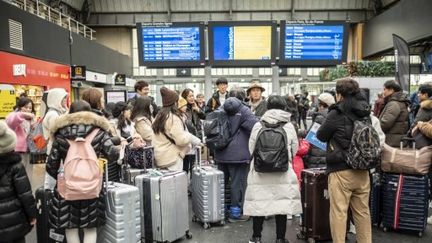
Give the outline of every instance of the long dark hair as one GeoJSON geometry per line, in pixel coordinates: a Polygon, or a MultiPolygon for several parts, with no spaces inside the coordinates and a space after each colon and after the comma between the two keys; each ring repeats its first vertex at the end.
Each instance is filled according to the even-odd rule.
{"type": "Polygon", "coordinates": [[[136,119],[137,117],[142,116],[148,119],[149,120],[151,120],[151,110],[150,112],[151,101],[152,101],[150,97],[144,96],[140,96],[142,97],[137,98],[131,114],[131,119],[132,121],[136,119]]]}
{"type": "Polygon", "coordinates": [[[122,130],[122,129],[128,125],[131,125],[131,121],[130,120],[125,118],[124,113],[126,111],[131,109],[130,105],[129,107],[128,105],[121,113],[119,117],[118,118],[118,129],[122,130]]]}
{"type": "Polygon", "coordinates": [[[14,110],[18,110],[19,111],[24,107],[30,103],[32,104],[32,111],[31,113],[35,114],[34,104],[32,100],[26,97],[22,97],[20,98],[19,98],[17,102],[15,108],[14,106],[14,110]]]}
{"type": "Polygon", "coordinates": [[[181,116],[180,112],[177,107],[177,105],[176,103],[170,106],[164,107],[158,112],[158,113],[152,125],[153,130],[155,134],[165,133],[165,127],[166,121],[167,121],[170,114],[171,113],[181,118],[181,116]]]}

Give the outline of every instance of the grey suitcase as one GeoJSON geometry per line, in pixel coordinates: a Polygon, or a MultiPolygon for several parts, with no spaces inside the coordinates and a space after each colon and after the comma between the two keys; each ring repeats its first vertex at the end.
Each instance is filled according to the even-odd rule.
{"type": "Polygon", "coordinates": [[[142,211],[141,215],[142,225],[142,235],[146,242],[173,242],[186,236],[189,240],[192,236],[189,231],[187,186],[188,182],[186,173],[182,171],[178,172],[164,171],[151,169],[145,174],[140,175],[135,178],[135,182],[139,189],[141,198],[141,205],[142,211]]]}
{"type": "Polygon", "coordinates": [[[132,168],[128,165],[127,164],[123,164],[121,170],[121,182],[125,184],[134,185],[135,185],[134,181],[135,181],[136,176],[146,173],[147,169],[140,169],[132,168]]]}
{"type": "Polygon", "coordinates": [[[210,223],[220,223],[221,225],[225,224],[225,197],[224,174],[223,172],[210,165],[202,166],[201,163],[201,149],[197,149],[196,158],[196,162],[192,172],[191,186],[192,188],[192,208],[194,215],[192,219],[193,222],[202,222],[204,229],[210,228],[210,223]]]}

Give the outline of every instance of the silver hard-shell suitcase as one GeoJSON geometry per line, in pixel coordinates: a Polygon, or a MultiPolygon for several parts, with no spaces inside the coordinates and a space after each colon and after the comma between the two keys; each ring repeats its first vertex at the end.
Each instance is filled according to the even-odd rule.
{"type": "MultiPolygon", "coordinates": [[[[105,181],[105,187],[107,184],[106,203],[106,221],[105,225],[101,227],[97,238],[99,243],[132,243],[141,242],[141,213],[140,196],[138,188],[134,186],[125,184],[105,181]]],[[[107,175],[107,166],[105,172],[107,175]]]]}
{"type": "Polygon", "coordinates": [[[209,223],[220,223],[222,226],[225,222],[225,196],[224,177],[224,173],[211,165],[201,166],[201,149],[198,148],[196,155],[196,162],[192,172],[191,187],[192,185],[192,208],[194,215],[191,221],[198,222],[202,222],[205,229],[211,228],[209,223]]]}
{"type": "Polygon", "coordinates": [[[186,236],[189,240],[192,236],[189,231],[187,185],[187,176],[185,172],[176,172],[151,169],[145,174],[140,175],[135,178],[135,183],[138,187],[140,192],[142,213],[141,212],[142,228],[142,235],[146,242],[173,242],[186,236]]]}

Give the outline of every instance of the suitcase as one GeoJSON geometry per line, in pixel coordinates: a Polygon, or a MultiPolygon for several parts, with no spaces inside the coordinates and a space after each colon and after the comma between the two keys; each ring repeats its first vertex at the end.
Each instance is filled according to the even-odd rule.
{"type": "Polygon", "coordinates": [[[429,190],[429,179],[427,175],[421,176],[399,174],[383,173],[383,191],[382,195],[383,203],[383,231],[385,232],[391,229],[395,230],[412,231],[417,232],[420,238],[427,226],[429,190]]]}
{"type": "Polygon", "coordinates": [[[53,194],[52,190],[46,189],[41,187],[36,190],[35,194],[36,198],[38,214],[37,215],[36,231],[37,235],[37,243],[65,243],[66,239],[64,230],[58,229],[54,229],[50,228],[49,218],[48,215],[50,204],[53,194]]]}
{"type": "Polygon", "coordinates": [[[225,222],[225,196],[224,173],[211,165],[201,166],[201,149],[197,148],[195,165],[192,171],[191,188],[192,186],[192,208],[194,215],[192,219],[193,222],[202,222],[204,229],[210,228],[210,223],[219,223],[224,226],[225,222]]]}
{"type": "Polygon", "coordinates": [[[188,198],[187,190],[188,182],[186,173],[182,171],[176,172],[151,169],[145,174],[140,175],[135,178],[135,182],[139,189],[141,200],[141,206],[142,234],[145,242],[173,242],[185,236],[189,239],[193,237],[189,230],[188,198]]]}
{"type": "Polygon", "coordinates": [[[378,226],[380,225],[381,217],[381,192],[382,188],[381,177],[380,173],[375,172],[371,174],[371,186],[369,202],[370,209],[371,221],[372,225],[376,225],[378,226]]]}
{"type": "MultiPolygon", "coordinates": [[[[141,211],[140,196],[138,188],[134,186],[115,182],[109,182],[105,179],[106,193],[106,224],[100,228],[97,239],[98,243],[132,243],[141,242],[141,211]]],[[[105,177],[108,178],[108,167],[106,163],[105,170],[105,177]]]]}
{"type": "Polygon", "coordinates": [[[298,237],[300,239],[305,239],[310,242],[314,242],[316,240],[331,240],[331,235],[329,217],[330,204],[328,192],[328,178],[325,172],[325,168],[312,168],[303,170],[301,174],[302,179],[301,196],[303,212],[302,217],[302,224],[298,237]]]}
{"type": "Polygon", "coordinates": [[[138,169],[132,168],[127,164],[123,164],[121,170],[121,182],[125,184],[134,185],[135,185],[135,180],[136,176],[146,173],[147,170],[145,169],[138,169]]]}

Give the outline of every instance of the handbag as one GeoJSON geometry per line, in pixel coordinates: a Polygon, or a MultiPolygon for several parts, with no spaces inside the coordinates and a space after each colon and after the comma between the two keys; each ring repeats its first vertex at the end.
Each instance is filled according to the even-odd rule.
{"type": "Polygon", "coordinates": [[[126,162],[131,168],[142,169],[146,169],[153,168],[154,166],[154,148],[151,146],[147,146],[135,147],[127,145],[125,149],[125,158],[126,162]]]}
{"type": "Polygon", "coordinates": [[[432,159],[432,146],[425,146],[418,150],[413,148],[405,149],[395,148],[388,145],[384,144],[382,151],[381,167],[382,171],[387,172],[396,173],[415,174],[419,174],[423,175],[428,174],[432,159]]]}

